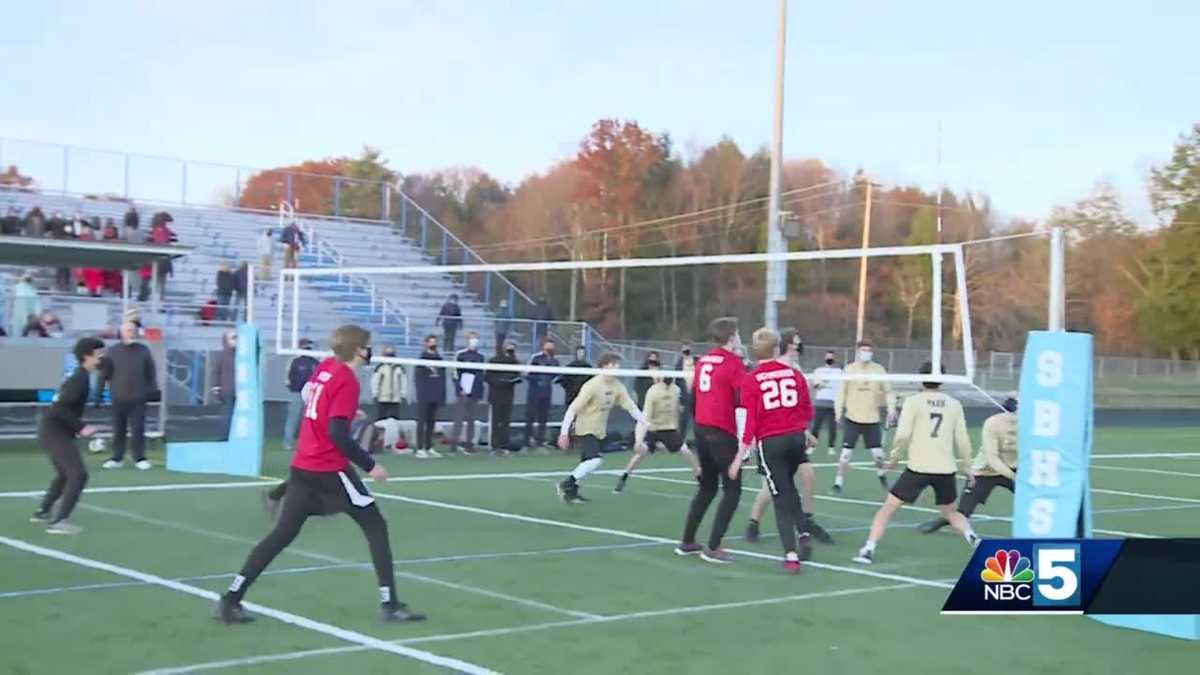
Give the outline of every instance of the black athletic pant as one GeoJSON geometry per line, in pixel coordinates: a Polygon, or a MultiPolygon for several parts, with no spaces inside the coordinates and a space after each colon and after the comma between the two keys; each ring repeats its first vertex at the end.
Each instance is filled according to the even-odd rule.
{"type": "Polygon", "coordinates": [[[123,461],[126,449],[127,436],[132,436],[132,453],[134,461],[140,461],[145,459],[145,429],[146,403],[142,401],[113,401],[113,454],[112,459],[118,462],[123,461]]]}
{"type": "Polygon", "coordinates": [[[277,485],[268,492],[268,497],[274,501],[282,501],[286,493],[288,484],[286,480],[277,485]]]}
{"type": "Polygon", "coordinates": [[[417,449],[432,449],[437,413],[439,404],[435,402],[422,402],[417,405],[418,411],[417,429],[418,443],[417,449]]]}
{"type": "MultiPolygon", "coordinates": [[[[300,485],[293,485],[286,489],[286,496],[280,510],[280,514],[273,530],[255,546],[239,573],[240,583],[228,593],[237,602],[241,601],[249,587],[269,565],[297,536],[310,515],[321,515],[313,512],[313,487],[302,480],[300,485]]],[[[362,507],[348,505],[341,511],[352,518],[362,531],[367,540],[379,587],[389,589],[389,600],[396,601],[393,562],[387,524],[375,503],[362,507]]],[[[296,480],[297,469],[293,469],[289,482],[296,480]]],[[[358,483],[360,491],[366,493],[355,475],[352,482],[358,483]]],[[[326,474],[334,481],[339,480],[336,474],[326,474]]],[[[353,477],[353,472],[349,470],[345,474],[353,477]]],[[[310,478],[315,474],[305,472],[310,478]]]]}
{"type": "Polygon", "coordinates": [[[69,518],[88,480],[88,473],[73,437],[54,433],[39,434],[39,443],[48,455],[55,471],[55,475],[48,487],[39,510],[44,513],[49,513],[57,501],[58,508],[50,520],[55,522],[69,518]]]}
{"type": "Polygon", "coordinates": [[[546,430],[551,402],[550,394],[543,396],[527,398],[525,424],[526,445],[531,445],[535,443],[539,446],[545,442],[546,430]]]}
{"type": "Polygon", "coordinates": [[[510,431],[513,402],[511,396],[492,401],[492,413],[490,435],[490,445],[493,450],[510,449],[510,431]]]}
{"type": "Polygon", "coordinates": [[[758,447],[759,461],[765,472],[765,478],[772,497],[776,522],[785,553],[795,553],[797,549],[797,532],[807,532],[807,518],[803,510],[800,496],[794,481],[795,474],[801,464],[807,462],[806,439],[803,433],[771,437],[760,441],[758,447]]]}
{"type": "Polygon", "coordinates": [[[696,450],[701,468],[698,490],[689,507],[682,540],[682,544],[693,544],[701,522],[717,492],[719,482],[723,493],[713,522],[708,544],[710,549],[718,549],[740,501],[742,491],[740,478],[730,479],[727,472],[738,451],[738,443],[734,436],[723,430],[703,425],[695,425],[696,450]]]}
{"type": "Polygon", "coordinates": [[[969,518],[977,507],[985,503],[992,490],[997,487],[1003,487],[1011,492],[1015,491],[1014,481],[1004,476],[981,476],[976,478],[975,486],[964,489],[959,501],[957,511],[969,518]]]}
{"type": "Polygon", "coordinates": [[[818,406],[814,408],[815,416],[810,431],[819,440],[823,426],[827,429],[827,447],[831,449],[836,448],[837,426],[833,407],[818,406]]]}
{"type": "Polygon", "coordinates": [[[400,419],[400,402],[377,402],[376,417],[374,421],[390,418],[400,419]]]}

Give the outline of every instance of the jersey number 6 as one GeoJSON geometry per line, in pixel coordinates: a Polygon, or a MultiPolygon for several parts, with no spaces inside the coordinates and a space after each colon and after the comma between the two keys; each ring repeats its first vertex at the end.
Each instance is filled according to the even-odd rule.
{"type": "Polygon", "coordinates": [[[766,380],[761,383],[763,409],[771,410],[783,407],[795,407],[798,403],[797,383],[795,379],[785,379],[781,380],[766,380]]]}
{"type": "Polygon", "coordinates": [[[701,366],[697,379],[699,391],[704,392],[709,392],[712,388],[712,375],[714,368],[714,364],[706,363],[701,366]]]}

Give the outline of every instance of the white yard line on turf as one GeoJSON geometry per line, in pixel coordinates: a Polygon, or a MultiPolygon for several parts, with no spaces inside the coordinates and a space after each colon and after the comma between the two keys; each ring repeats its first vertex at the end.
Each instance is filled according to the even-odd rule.
{"type": "MultiPolygon", "coordinates": [[[[837,497],[817,494],[813,496],[819,500],[867,506],[878,508],[883,502],[843,497],[837,497]]],[[[1160,535],[1105,529],[1093,528],[1093,532],[1126,537],[1147,538],[1160,538],[1160,535]]],[[[648,480],[690,485],[695,485],[692,481],[654,476],[640,476],[635,473],[633,477],[648,480]]],[[[994,516],[978,514],[971,517],[972,519],[1011,522],[1011,517],[994,516]]],[[[915,506],[906,506],[905,510],[933,513],[938,513],[938,509],[915,506]]],[[[757,492],[758,488],[744,486],[743,491],[757,492]]]]}
{"type": "Polygon", "coordinates": [[[1094,469],[1111,470],[1134,473],[1144,473],[1193,478],[1200,478],[1200,473],[1195,473],[1172,470],[1113,466],[1091,464],[1089,468],[1094,469]]]}
{"type": "MultiPolygon", "coordinates": [[[[432,585],[436,585],[461,591],[507,601],[512,603],[579,618],[592,618],[598,615],[559,607],[531,599],[515,596],[500,592],[409,572],[395,571],[395,576],[432,585]]],[[[181,523],[151,518],[123,510],[82,504],[81,508],[95,510],[170,529],[253,546],[259,542],[254,539],[198,528],[181,523]]],[[[287,547],[283,552],[337,565],[341,567],[356,565],[353,561],[294,547],[287,547]]]]}
{"type": "MultiPolygon", "coordinates": [[[[494,675],[496,671],[467,662],[396,644],[353,631],[247,601],[245,607],[255,613],[298,627],[356,644],[363,648],[388,652],[433,665],[472,675],[494,675]]],[[[215,592],[125,567],[111,564],[36,545],[20,540],[0,536],[0,544],[36,555],[114,574],[212,601],[220,597],[215,592]]]]}
{"type": "Polygon", "coordinates": [[[1194,504],[1200,504],[1200,499],[1169,496],[1116,490],[1093,488],[1089,491],[1093,493],[1149,499],[1178,502],[1194,504]]]}
{"type": "MultiPolygon", "coordinates": [[[[914,584],[900,583],[861,588],[818,592],[755,600],[680,607],[603,616],[592,619],[582,619],[539,623],[510,627],[416,637],[397,641],[400,645],[455,641],[476,638],[503,636],[554,629],[705,612],[856,595],[908,588],[913,588],[914,584]]],[[[353,646],[342,646],[281,653],[217,661],[145,671],[137,675],[173,675],[302,659],[310,657],[365,651],[365,647],[353,646]]]]}
{"type": "MultiPolygon", "coordinates": [[[[620,537],[673,545],[679,542],[673,539],[609,528],[582,525],[574,523],[450,503],[378,492],[374,492],[375,497],[484,515],[519,521],[610,535],[620,537]]],[[[868,569],[808,561],[804,565],[818,569],[823,569],[941,589],[952,588],[951,584],[913,577],[871,571],[868,569]]],[[[733,549],[726,549],[731,553],[743,556],[779,562],[779,556],[752,551],[733,549]]]]}
{"type": "MultiPolygon", "coordinates": [[[[196,489],[223,489],[274,485],[280,481],[258,481],[246,481],[211,483],[184,483],[97,487],[85,488],[83,494],[126,493],[168,491],[196,489]]],[[[40,497],[44,495],[45,488],[35,490],[0,492],[0,498],[31,497],[40,497]]]]}
{"type": "Polygon", "coordinates": [[[1100,458],[1104,460],[1115,459],[1150,459],[1154,458],[1169,459],[1200,458],[1200,452],[1159,452],[1157,453],[1092,453],[1091,458],[1100,458]]]}

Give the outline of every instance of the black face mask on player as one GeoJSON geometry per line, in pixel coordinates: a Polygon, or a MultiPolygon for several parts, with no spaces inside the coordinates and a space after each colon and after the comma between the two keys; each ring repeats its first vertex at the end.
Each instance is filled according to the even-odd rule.
{"type": "Polygon", "coordinates": [[[366,354],[362,355],[365,364],[369,364],[372,360],[373,354],[372,348],[369,346],[363,348],[366,354]]]}
{"type": "Polygon", "coordinates": [[[834,365],[836,359],[832,358],[826,358],[824,362],[825,362],[825,364],[830,366],[834,365]]]}
{"type": "Polygon", "coordinates": [[[1002,406],[1006,411],[1012,413],[1016,413],[1018,409],[1018,400],[1013,397],[1008,397],[1003,401],[1002,406]]]}

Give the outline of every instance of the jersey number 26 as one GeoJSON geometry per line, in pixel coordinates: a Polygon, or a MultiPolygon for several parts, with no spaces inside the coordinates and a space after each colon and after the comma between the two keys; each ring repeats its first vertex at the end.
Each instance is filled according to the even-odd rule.
{"type": "Polygon", "coordinates": [[[762,401],[764,410],[771,410],[783,407],[795,407],[798,403],[797,381],[791,378],[779,380],[766,380],[761,383],[762,401]]]}

